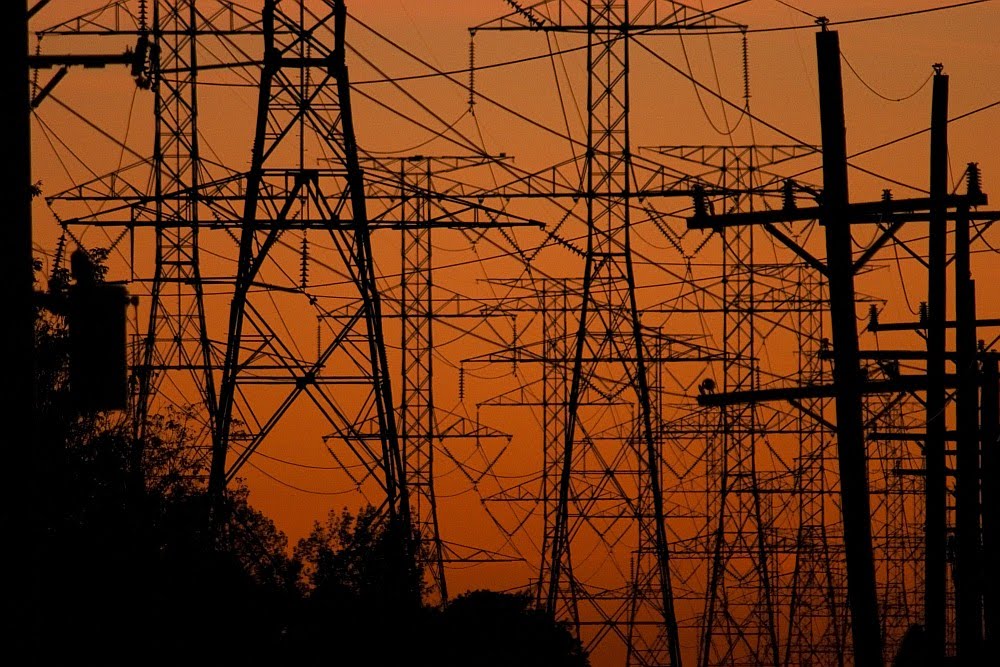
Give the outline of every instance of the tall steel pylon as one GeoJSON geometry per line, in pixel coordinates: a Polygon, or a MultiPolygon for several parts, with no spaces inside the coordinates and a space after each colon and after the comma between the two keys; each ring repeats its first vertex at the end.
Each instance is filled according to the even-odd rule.
{"type": "Polygon", "coordinates": [[[140,72],[139,77],[149,76],[154,98],[153,194],[151,210],[144,210],[139,214],[153,218],[155,233],[155,269],[151,291],[148,323],[142,344],[141,363],[135,369],[138,387],[135,403],[136,443],[144,442],[152,400],[167,371],[184,367],[192,369],[191,376],[203,401],[207,432],[213,437],[213,450],[218,449],[218,403],[215,372],[216,358],[206,322],[204,287],[200,268],[199,231],[200,219],[199,190],[206,177],[201,164],[198,125],[198,17],[195,0],[154,0],[151,31],[146,32],[146,2],[139,2],[139,49],[148,46],[150,56],[148,73],[140,72]]]}
{"type": "Polygon", "coordinates": [[[689,29],[707,30],[724,25],[711,14],[671,2],[638,3],[635,11],[629,2],[561,0],[537,3],[528,8],[512,2],[515,12],[474,30],[522,30],[585,35],[587,84],[584,153],[579,159],[583,174],[578,196],[584,201],[587,232],[579,320],[569,349],[568,390],[554,521],[543,583],[547,611],[558,616],[575,607],[578,584],[572,572],[572,544],[591,538],[621,541],[620,529],[605,524],[623,501],[633,522],[629,600],[616,607],[591,599],[600,617],[629,620],[622,626],[614,622],[599,634],[616,633],[625,647],[627,664],[682,664],[662,487],[661,446],[650,386],[650,346],[637,306],[631,230],[637,190],[630,122],[630,63],[632,42],[641,34],[689,29]],[[627,395],[632,414],[609,410],[603,405],[627,395]],[[634,630],[655,620],[656,637],[634,630]],[[624,480],[636,486],[625,489],[624,480]]]}
{"type": "Polygon", "coordinates": [[[335,432],[340,451],[358,459],[360,474],[344,469],[354,485],[378,488],[378,503],[406,526],[408,513],[371,246],[371,229],[351,112],[345,52],[346,9],[341,1],[315,8],[304,2],[267,2],[262,12],[228,3],[156,0],[152,26],[146,27],[146,3],[139,0],[101,8],[47,30],[44,34],[138,39],[136,51],[149,55],[133,73],[156,89],[154,158],[109,173],[51,198],[56,205],[101,202],[103,210],[63,219],[65,226],[122,227],[118,240],[155,231],[156,243],[147,332],[143,334],[137,370],[137,422],[142,425],[154,402],[194,409],[200,429],[194,436],[210,452],[209,491],[217,498],[291,409],[310,403],[335,432]],[[211,177],[201,166],[198,103],[200,60],[211,59],[212,71],[227,71],[259,90],[250,172],[242,172],[217,164],[211,177]],[[290,257],[295,264],[303,260],[326,275],[310,283],[286,272],[290,257]],[[314,355],[299,344],[310,329],[301,315],[321,323],[314,355]],[[328,237],[320,258],[308,256],[310,230],[328,237]],[[206,242],[212,244],[212,276],[204,275],[206,242]],[[207,284],[218,303],[206,308],[207,284]],[[208,39],[221,48],[205,49],[208,39]]]}
{"type": "MultiPolygon", "coordinates": [[[[707,547],[707,582],[700,619],[699,664],[784,664],[791,640],[781,641],[782,634],[797,632],[793,624],[803,592],[797,569],[790,596],[782,598],[781,555],[789,544],[803,536],[781,536],[786,527],[776,525],[773,507],[797,502],[807,522],[815,522],[817,509],[807,504],[824,493],[822,468],[824,439],[813,434],[822,433],[823,401],[775,411],[768,406],[751,402],[719,408],[717,426],[707,431],[706,467],[708,524],[704,540],[707,547]],[[775,478],[774,449],[769,440],[787,435],[799,440],[798,462],[784,464],[796,471],[794,479],[775,478]]],[[[725,353],[721,368],[721,386],[703,386],[703,391],[751,391],[774,378],[775,370],[761,368],[761,340],[775,327],[795,331],[799,344],[799,367],[785,369],[786,374],[808,375],[803,382],[815,382],[822,327],[817,315],[822,303],[813,289],[804,289],[817,267],[792,263],[786,267],[761,260],[775,238],[799,234],[772,225],[755,235],[753,228],[718,229],[722,277],[720,300],[722,341],[725,353]]],[[[750,211],[772,207],[775,201],[791,206],[799,189],[810,190],[786,181],[779,173],[782,164],[819,154],[815,146],[793,145],[663,146],[646,149],[670,166],[687,163],[707,186],[728,194],[714,203],[728,211],[750,211]]],[[[814,561],[805,567],[824,567],[827,546],[822,525],[813,525],[810,539],[825,538],[811,547],[814,561]]]]}
{"type": "MultiPolygon", "coordinates": [[[[127,0],[103,6],[38,31],[39,40],[65,42],[97,38],[103,44],[126,48],[124,55],[81,56],[99,66],[129,64],[136,86],[153,94],[153,143],[149,159],[122,143],[122,155],[139,158],[138,162],[126,164],[49,198],[50,207],[67,206],[59,220],[73,239],[78,238],[72,229],[96,226],[117,232],[108,249],[114,251],[128,239],[134,263],[136,246],[152,235],[152,271],[132,265],[133,280],[149,290],[145,330],[138,335],[132,350],[133,389],[132,414],[137,444],[144,442],[151,414],[168,407],[178,408],[193,418],[189,442],[196,458],[206,463],[217,443],[218,390],[221,345],[211,326],[201,257],[207,228],[205,216],[226,208],[237,192],[209,183],[233,171],[217,163],[210,167],[203,161],[199,125],[199,73],[206,53],[226,52],[212,47],[259,36],[258,16],[225,3],[198,3],[193,0],[127,0]],[[65,215],[81,204],[90,209],[84,215],[65,215]]],[[[60,55],[54,58],[68,64],[50,83],[49,94],[78,59],[60,55]]]]}
{"type": "MultiPolygon", "coordinates": [[[[534,408],[543,431],[538,469],[527,480],[508,485],[484,499],[492,504],[504,504],[514,528],[490,512],[505,534],[540,524],[541,533],[537,556],[538,578],[531,586],[540,606],[546,604],[546,584],[558,515],[560,481],[564,457],[568,381],[573,361],[574,322],[582,299],[582,280],[578,278],[528,278],[493,279],[507,294],[494,308],[497,313],[509,317],[523,316],[510,345],[465,361],[469,363],[506,364],[518,370],[519,390],[490,398],[485,403],[494,407],[534,408]]],[[[605,649],[616,638],[633,658],[665,643],[663,618],[650,614],[648,601],[660,594],[638,568],[640,561],[634,549],[617,553],[616,544],[634,536],[636,510],[651,514],[652,497],[642,488],[628,486],[621,468],[632,465],[628,472],[633,478],[641,474],[641,445],[637,420],[626,420],[601,432],[587,434],[587,441],[605,446],[586,470],[580,472],[582,492],[575,501],[583,520],[600,527],[600,542],[582,555],[578,565],[569,559],[568,594],[561,596],[554,615],[567,623],[590,652],[605,649]],[[607,583],[608,572],[593,572],[594,559],[607,568],[613,562],[618,585],[607,583]],[[627,496],[629,501],[615,505],[616,498],[627,496]]],[[[667,439],[661,416],[665,369],[675,363],[700,364],[721,360],[723,355],[668,332],[649,328],[644,332],[650,349],[651,395],[655,397],[657,439],[667,439]]],[[[594,395],[588,409],[616,410],[626,415],[635,415],[634,399],[623,392],[615,396],[594,395]]],[[[670,304],[644,310],[651,314],[672,312],[670,304]]]]}
{"type": "Polygon", "coordinates": [[[317,13],[297,2],[297,16],[280,11],[277,0],[267,0],[262,15],[264,54],[251,167],[247,176],[236,279],[230,312],[209,492],[222,493],[228,477],[227,455],[234,410],[241,384],[264,381],[288,388],[279,404],[240,456],[244,459],[293,402],[305,393],[315,402],[350,449],[380,471],[379,477],[390,522],[397,522],[405,543],[409,543],[410,513],[382,326],[380,296],[376,280],[371,235],[351,105],[345,42],[346,6],[339,0],[317,13]],[[332,246],[331,259],[343,281],[336,296],[355,304],[329,320],[330,338],[314,359],[302,359],[275,334],[284,321],[279,313],[268,313],[266,301],[253,293],[263,266],[279,261],[272,251],[287,232],[312,230],[324,235],[332,246]],[[318,145],[332,167],[305,153],[305,145],[318,145]],[[364,435],[362,426],[369,421],[375,424],[374,437],[364,435]],[[285,367],[275,373],[273,362],[285,367]]]}
{"type": "MultiPolygon", "coordinates": [[[[400,267],[398,297],[387,295],[387,318],[398,317],[400,322],[400,351],[401,381],[399,401],[399,436],[413,524],[421,539],[419,559],[431,584],[429,594],[444,604],[448,599],[446,562],[464,560],[443,537],[435,491],[435,458],[440,442],[446,438],[495,438],[499,433],[440,410],[435,403],[434,359],[435,355],[434,321],[441,307],[436,298],[433,250],[434,230],[459,230],[477,236],[491,229],[532,223],[483,206],[476,195],[476,188],[460,180],[462,172],[503,163],[507,156],[434,156],[414,155],[400,158],[369,158],[361,160],[370,175],[368,187],[371,197],[383,201],[387,205],[386,213],[400,216],[400,267]]],[[[454,304],[471,310],[463,316],[481,317],[480,309],[464,304],[454,304]]]]}
{"type": "MultiPolygon", "coordinates": [[[[803,409],[796,415],[801,433],[795,471],[794,489],[799,499],[795,532],[792,575],[784,588],[788,598],[788,629],[784,644],[783,665],[845,666],[848,633],[843,565],[843,545],[836,527],[837,516],[827,504],[835,490],[830,468],[834,434],[830,424],[816,418],[831,413],[830,398],[816,398],[802,401],[803,409]]],[[[796,334],[799,362],[798,376],[801,385],[829,382],[829,361],[822,358],[824,331],[822,316],[827,299],[823,282],[808,266],[797,268],[800,310],[796,317],[796,334]]]]}
{"type": "MultiPolygon", "coordinates": [[[[185,290],[222,297],[188,327],[206,340],[211,360],[179,358],[136,364],[137,374],[149,379],[142,391],[145,414],[169,401],[195,410],[203,429],[202,456],[214,450],[211,490],[217,496],[297,407],[311,400],[333,432],[325,438],[350,485],[361,487],[379,479],[384,490],[373,495],[377,504],[405,483],[416,486],[412,507],[428,556],[436,589],[446,597],[443,560],[468,560],[460,545],[443,545],[433,518],[433,447],[427,446],[438,434],[430,383],[432,302],[430,255],[413,251],[429,250],[431,227],[462,228],[476,237],[489,228],[532,223],[480,205],[467,188],[449,180],[432,193],[426,160],[402,162],[410,171],[399,184],[400,170],[385,174],[385,160],[367,159],[358,148],[340,97],[348,92],[342,35],[347,19],[339,2],[317,15],[306,3],[268,3],[264,12],[204,1],[154,15],[186,18],[186,25],[146,28],[144,4],[121,3],[60,24],[45,34],[137,39],[147,58],[138,74],[141,83],[165,76],[187,97],[165,111],[157,105],[155,119],[170,158],[167,164],[189,168],[201,138],[197,126],[198,59],[259,89],[252,169],[244,174],[215,163],[211,178],[203,164],[195,186],[165,179],[160,192],[148,195],[128,168],[103,176],[54,198],[59,203],[100,201],[109,210],[66,220],[68,225],[122,226],[122,237],[151,228],[190,258],[184,262],[155,261],[153,284],[160,286],[171,271],[186,270],[173,291],[160,288],[149,299],[153,322],[170,323],[185,315],[173,293],[185,290]],[[402,235],[402,312],[392,312],[396,303],[390,294],[389,312],[373,316],[375,290],[367,229],[354,233],[358,226],[396,230],[402,235]],[[390,411],[388,407],[385,338],[379,323],[384,316],[404,321],[404,363],[409,381],[399,394],[402,431],[397,430],[402,467],[395,479],[390,411]],[[197,249],[206,237],[210,239],[210,264],[239,255],[232,272],[203,276],[197,249]],[[189,208],[159,224],[145,212],[163,200],[185,202],[189,208]],[[182,44],[184,61],[167,60],[150,41],[159,36],[182,44]],[[207,385],[182,379],[191,374],[211,380],[212,394],[179,392],[207,385]],[[385,206],[370,213],[356,193],[362,190],[385,206]],[[314,333],[302,324],[303,315],[317,323],[315,355],[307,351],[314,333]],[[360,469],[341,458],[345,446],[361,463],[360,469]],[[229,323],[220,323],[222,310],[229,311],[229,323]],[[343,242],[330,247],[327,233],[343,242]],[[367,397],[359,387],[375,387],[367,397]]],[[[447,436],[494,439],[504,434],[446,415],[447,436]]],[[[180,336],[147,334],[139,346],[154,359],[165,357],[180,336]]],[[[500,164],[505,157],[446,158],[450,166],[434,163],[442,172],[480,164],[500,164]]],[[[399,514],[399,502],[389,502],[389,514],[399,514]]],[[[495,557],[480,550],[472,549],[474,558],[495,557]]]]}

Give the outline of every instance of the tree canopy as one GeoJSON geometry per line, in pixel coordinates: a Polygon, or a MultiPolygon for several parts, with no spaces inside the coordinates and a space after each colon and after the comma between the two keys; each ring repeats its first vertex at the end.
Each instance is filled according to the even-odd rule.
{"type": "MultiPolygon", "coordinates": [[[[419,556],[419,534],[406,530],[374,506],[332,511],[289,551],[287,538],[268,518],[251,506],[248,488],[239,482],[230,488],[214,522],[210,520],[203,452],[193,444],[204,426],[184,407],[150,416],[140,435],[126,412],[83,410],[71,397],[68,368],[70,351],[65,323],[57,310],[39,312],[36,321],[36,433],[46,475],[43,506],[35,512],[42,526],[43,579],[38,587],[48,637],[38,663],[158,664],[236,660],[377,665],[415,664],[580,667],[588,664],[585,653],[567,628],[533,606],[530,596],[481,590],[462,595],[443,608],[429,603],[419,556]]],[[[64,296],[71,277],[64,271],[49,280],[56,301],[64,296]]],[[[104,277],[99,255],[92,278],[100,282],[104,277]]]]}

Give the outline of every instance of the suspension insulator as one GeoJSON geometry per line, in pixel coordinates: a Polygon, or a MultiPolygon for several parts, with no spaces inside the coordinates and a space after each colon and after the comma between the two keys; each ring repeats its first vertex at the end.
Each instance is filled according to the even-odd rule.
{"type": "Polygon", "coordinates": [[[469,56],[469,83],[468,87],[469,95],[468,100],[469,112],[475,116],[474,108],[476,103],[475,96],[475,31],[470,31],[469,56]]]}
{"type": "Polygon", "coordinates": [[[869,310],[869,317],[868,330],[873,332],[878,330],[879,326],[878,313],[877,307],[874,305],[870,305],[869,310]]]}
{"type": "Polygon", "coordinates": [[[307,235],[304,231],[301,244],[300,267],[300,285],[303,290],[307,289],[308,285],[308,272],[309,268],[308,264],[309,260],[309,248],[307,235]]]}
{"type": "Polygon", "coordinates": [[[702,218],[707,217],[707,207],[706,196],[704,188],[702,185],[695,185],[693,189],[693,194],[694,216],[697,218],[702,218]]]}
{"type": "Polygon", "coordinates": [[[783,187],[783,210],[788,211],[796,209],[795,193],[794,188],[794,181],[791,179],[785,179],[783,187]]]}
{"type": "Polygon", "coordinates": [[[921,325],[925,325],[929,322],[928,305],[926,301],[920,303],[919,310],[919,322],[921,325]]]}
{"type": "Polygon", "coordinates": [[[515,375],[517,374],[520,349],[519,348],[519,336],[516,316],[512,318],[512,336],[513,358],[513,365],[512,370],[515,375]]]}
{"type": "Polygon", "coordinates": [[[978,197],[982,196],[981,181],[981,175],[978,163],[970,162],[967,168],[967,195],[971,197],[978,197]]]}
{"type": "Polygon", "coordinates": [[[741,29],[742,35],[742,60],[743,68],[744,90],[744,96],[745,108],[749,109],[751,96],[750,89],[749,57],[748,50],[748,42],[746,29],[741,29]]]}
{"type": "Polygon", "coordinates": [[[62,265],[67,241],[67,236],[65,230],[60,236],[57,242],[53,257],[53,270],[60,269],[62,265]]]}

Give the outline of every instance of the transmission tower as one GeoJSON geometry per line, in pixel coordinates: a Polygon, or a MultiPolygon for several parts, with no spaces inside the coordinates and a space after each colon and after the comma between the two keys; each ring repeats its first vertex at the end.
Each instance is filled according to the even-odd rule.
{"type": "Polygon", "coordinates": [[[169,405],[193,411],[198,427],[192,435],[197,457],[206,461],[218,447],[218,390],[221,344],[210,334],[201,257],[206,211],[212,207],[211,200],[223,201],[233,194],[207,184],[229,170],[215,163],[211,173],[202,159],[199,126],[199,73],[209,41],[213,47],[244,35],[260,35],[251,15],[228,3],[214,4],[208,13],[192,0],[137,0],[113,3],[39,31],[38,58],[48,66],[64,65],[35,102],[40,103],[52,94],[71,66],[129,65],[136,87],[153,92],[153,157],[146,159],[125,146],[121,147],[141,160],[49,198],[49,204],[98,204],[98,212],[61,219],[64,231],[76,240],[73,229],[93,225],[120,230],[107,250],[112,251],[128,237],[134,260],[136,237],[152,231],[154,266],[150,278],[140,278],[149,288],[147,324],[133,351],[133,419],[137,446],[144,442],[151,411],[169,405]],[[118,45],[127,39],[125,53],[118,55],[41,55],[41,38],[66,41],[97,37],[104,43],[118,45]]]}
{"type": "MultiPolygon", "coordinates": [[[[441,316],[442,305],[436,296],[433,257],[433,233],[435,229],[459,230],[467,234],[481,235],[487,230],[531,223],[481,205],[476,188],[461,181],[461,172],[503,163],[508,156],[432,156],[415,155],[399,158],[369,158],[361,160],[369,175],[369,195],[386,203],[386,214],[400,216],[400,278],[398,299],[388,294],[388,312],[383,313],[384,318],[399,317],[401,346],[400,440],[414,526],[421,536],[423,547],[419,556],[440,602],[448,602],[446,562],[469,562],[450,547],[442,535],[435,489],[435,452],[444,438],[494,438],[503,434],[443,412],[435,405],[434,393],[435,319],[441,316]]],[[[449,316],[482,317],[481,310],[462,302],[462,313],[449,312],[449,316]]]]}
{"type": "Polygon", "coordinates": [[[626,646],[627,663],[680,665],[681,657],[664,511],[660,451],[649,384],[649,351],[637,308],[630,236],[636,186],[630,135],[629,47],[638,34],[692,29],[705,30],[724,25],[711,14],[670,2],[648,2],[633,11],[628,2],[562,0],[538,3],[528,8],[512,2],[515,12],[475,30],[525,30],[586,35],[587,70],[586,133],[581,194],[586,206],[587,239],[579,321],[573,343],[558,497],[544,586],[547,609],[554,614],[566,608],[565,600],[573,598],[576,585],[571,578],[571,543],[591,514],[601,513],[587,488],[617,488],[617,475],[638,471],[636,492],[629,501],[635,522],[634,555],[631,577],[635,589],[656,591],[652,597],[637,593],[627,614],[633,618],[658,618],[664,635],[647,645],[629,630],[618,630],[626,646]],[[619,396],[623,391],[634,397],[634,422],[613,417],[604,409],[589,409],[597,397],[619,396]],[[609,478],[603,483],[587,478],[587,470],[604,467],[609,478]],[[620,455],[634,444],[634,459],[620,455]]]}
{"type": "Polygon", "coordinates": [[[158,2],[154,6],[153,23],[147,30],[145,3],[117,3],[48,29],[44,34],[138,39],[136,52],[150,55],[132,69],[141,83],[148,79],[156,97],[154,158],[149,161],[153,191],[146,193],[134,174],[115,172],[52,198],[54,202],[116,202],[99,213],[64,219],[65,225],[121,226],[121,237],[153,227],[157,246],[149,306],[150,318],[137,371],[139,398],[135,414],[142,423],[153,397],[196,408],[204,434],[211,442],[209,489],[216,498],[299,400],[306,396],[365,471],[353,481],[375,484],[388,515],[408,524],[408,510],[371,247],[371,230],[350,105],[344,38],[346,11],[341,1],[317,10],[301,2],[267,2],[260,13],[227,3],[158,2]],[[241,172],[220,166],[210,179],[199,166],[198,85],[199,59],[210,53],[215,68],[246,77],[259,91],[250,171],[241,172]],[[312,284],[284,271],[290,256],[297,265],[308,246],[309,230],[329,238],[323,260],[312,265],[329,273],[312,284]],[[313,356],[299,346],[302,312],[313,312],[327,328],[313,356]],[[211,231],[217,258],[239,255],[234,267],[205,277],[200,251],[211,231]],[[204,294],[210,283],[230,314],[226,324],[206,322],[204,294]],[[194,383],[173,380],[160,392],[157,383],[177,371],[195,378],[194,383]],[[198,389],[195,402],[183,391],[192,384],[198,389]],[[203,40],[220,47],[206,52],[203,40]],[[234,443],[240,447],[235,457],[228,458],[234,443]],[[337,317],[321,317],[336,309],[337,317]]]}
{"type": "MultiPolygon", "coordinates": [[[[699,635],[700,664],[780,664],[791,659],[784,651],[807,652],[816,640],[802,633],[802,607],[808,595],[827,595],[823,585],[830,562],[822,506],[826,488],[824,467],[824,401],[809,401],[781,408],[750,402],[719,409],[718,425],[706,430],[708,446],[705,457],[708,525],[704,538],[708,571],[699,635]],[[798,503],[802,524],[775,525],[774,508],[798,503]],[[799,446],[798,464],[782,461],[771,441],[790,438],[799,446]],[[795,559],[789,593],[783,583],[784,553],[795,559]],[[798,557],[799,546],[810,554],[808,564],[798,557]],[[786,477],[781,470],[795,471],[786,477]]],[[[748,392],[782,377],[782,370],[761,367],[761,342],[780,327],[795,332],[798,354],[784,374],[796,374],[808,383],[820,377],[818,349],[822,335],[820,286],[813,286],[818,267],[796,260],[784,265],[761,261],[760,256],[774,252],[774,240],[806,245],[811,231],[799,232],[784,226],[767,225],[761,234],[751,227],[716,230],[722,263],[720,306],[725,357],[721,365],[722,391],[748,392]]],[[[685,164],[705,186],[727,194],[712,202],[727,212],[763,210],[793,204],[797,193],[815,191],[808,186],[787,181],[779,173],[784,165],[817,156],[819,149],[806,145],[724,145],[716,146],[664,146],[645,149],[667,165],[685,164]]],[[[810,614],[824,614],[823,625],[835,627],[837,608],[815,604],[810,614]]],[[[717,391],[715,379],[702,385],[703,394],[717,391]]]]}
{"type": "MultiPolygon", "coordinates": [[[[214,357],[206,323],[204,289],[200,268],[198,191],[205,176],[202,170],[198,131],[198,15],[193,0],[174,2],[155,0],[153,6],[152,40],[149,44],[151,84],[154,95],[153,200],[152,209],[156,238],[156,262],[142,365],[137,368],[139,391],[136,404],[136,425],[142,431],[146,427],[152,395],[156,390],[153,376],[157,367],[186,366],[195,369],[194,377],[207,408],[208,428],[215,434],[217,419],[216,379],[213,373],[214,357]]],[[[146,2],[139,2],[139,49],[149,38],[146,22],[146,2]]],[[[139,432],[137,442],[144,441],[144,434],[139,432]]]]}
{"type": "MultiPolygon", "coordinates": [[[[326,320],[333,328],[332,337],[314,363],[301,367],[286,381],[294,387],[290,398],[312,387],[334,388],[333,392],[315,391],[329,407],[334,429],[348,441],[357,440],[359,447],[368,447],[360,428],[366,420],[374,421],[379,449],[374,455],[380,464],[390,521],[398,520],[403,536],[409,536],[411,510],[404,462],[399,440],[383,331],[380,297],[376,279],[364,185],[354,128],[345,46],[346,10],[343,2],[335,2],[329,14],[314,15],[300,4],[298,18],[279,13],[276,0],[269,0],[263,10],[264,58],[253,158],[247,182],[239,267],[231,311],[222,384],[219,437],[222,442],[228,434],[237,387],[242,377],[254,380],[253,360],[260,356],[256,345],[245,346],[241,336],[247,320],[262,334],[277,330],[251,301],[251,290],[261,266],[270,259],[269,252],[286,229],[317,229],[327,233],[343,265],[346,292],[356,305],[326,320]],[[305,164],[304,148],[308,137],[322,147],[333,167],[305,164]],[[298,131],[298,149],[282,154],[282,143],[298,131]],[[348,402],[344,398],[360,387],[361,395],[348,402]],[[336,375],[322,376],[323,368],[336,369],[336,375]],[[292,28],[289,35],[278,28],[292,28]]],[[[225,486],[225,445],[214,456],[210,488],[225,486]]]]}

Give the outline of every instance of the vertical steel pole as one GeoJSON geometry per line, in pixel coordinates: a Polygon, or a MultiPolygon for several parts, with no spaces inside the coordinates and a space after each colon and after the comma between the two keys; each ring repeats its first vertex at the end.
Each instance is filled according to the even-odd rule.
{"type": "Polygon", "coordinates": [[[820,93],[824,185],[822,222],[825,228],[828,262],[834,362],[833,379],[836,395],[837,436],[847,573],[848,600],[851,612],[854,659],[855,667],[880,667],[883,663],[881,635],[876,593],[871,528],[871,518],[863,424],[851,228],[848,213],[849,196],[844,109],[838,32],[824,30],[816,34],[820,93]]]}
{"type": "Polygon", "coordinates": [[[947,149],[948,77],[938,70],[933,82],[931,142],[930,191],[932,202],[929,226],[927,364],[926,425],[925,466],[926,470],[925,601],[925,616],[928,664],[943,664],[945,653],[946,555],[946,482],[945,475],[946,397],[944,384],[945,362],[947,221],[943,198],[947,195],[947,149]]]}

